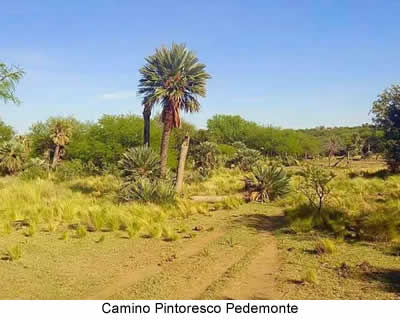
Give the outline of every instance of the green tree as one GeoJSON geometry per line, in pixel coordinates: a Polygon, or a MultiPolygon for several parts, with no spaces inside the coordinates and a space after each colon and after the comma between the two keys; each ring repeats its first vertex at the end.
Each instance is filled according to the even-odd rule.
{"type": "Polygon", "coordinates": [[[377,126],[379,126],[384,132],[384,155],[387,164],[391,172],[400,172],[400,85],[392,85],[392,87],[383,91],[373,103],[372,110],[371,110],[374,116],[373,120],[377,126]]]}
{"type": "Polygon", "coordinates": [[[17,67],[12,67],[14,66],[8,67],[5,63],[0,62],[0,99],[4,101],[4,103],[11,102],[17,104],[21,102],[15,95],[15,86],[25,74],[23,70],[17,67]]]}
{"type": "Polygon", "coordinates": [[[143,95],[145,104],[152,106],[160,104],[162,108],[161,119],[163,126],[163,130],[161,146],[161,174],[164,178],[167,168],[167,163],[168,147],[170,135],[173,128],[179,128],[181,123],[180,114],[180,110],[187,112],[199,112],[200,104],[197,98],[206,96],[206,80],[211,77],[205,70],[205,65],[200,63],[194,52],[187,49],[185,45],[181,44],[174,44],[169,48],[164,47],[156,50],[155,54],[146,58],[146,65],[140,69],[141,77],[139,81],[139,94],[143,95]]]}
{"type": "Polygon", "coordinates": [[[15,133],[12,127],[8,125],[5,123],[0,119],[0,143],[11,140],[15,133]]]}

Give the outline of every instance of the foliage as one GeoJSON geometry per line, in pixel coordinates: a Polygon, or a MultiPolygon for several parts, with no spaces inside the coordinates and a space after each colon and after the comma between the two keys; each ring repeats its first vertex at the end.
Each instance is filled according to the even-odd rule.
{"type": "Polygon", "coordinates": [[[256,165],[252,170],[252,174],[245,178],[245,189],[248,193],[248,198],[253,201],[269,202],[274,200],[285,195],[289,192],[289,179],[283,169],[274,164],[270,166],[260,165],[256,165]]]}
{"type": "Polygon", "coordinates": [[[387,208],[381,208],[380,210],[368,211],[363,211],[360,215],[355,217],[354,220],[352,229],[356,232],[358,238],[363,240],[374,241],[390,241],[398,237],[400,230],[400,211],[387,208]]]}
{"type": "Polygon", "coordinates": [[[194,168],[199,171],[202,176],[208,176],[211,170],[216,168],[218,164],[218,154],[219,152],[216,144],[211,142],[201,142],[201,143],[190,148],[189,153],[189,157],[193,160],[194,164],[194,168]]]}
{"type": "Polygon", "coordinates": [[[10,67],[0,61],[0,98],[4,103],[11,102],[19,105],[20,101],[15,95],[15,86],[21,79],[24,76],[25,72],[20,68],[12,66],[10,67]]]}
{"type": "Polygon", "coordinates": [[[21,178],[25,180],[44,179],[49,177],[49,166],[47,162],[39,158],[31,158],[25,163],[23,171],[20,175],[21,178]]]}
{"type": "Polygon", "coordinates": [[[384,146],[385,152],[385,159],[389,168],[393,172],[400,172],[400,85],[393,85],[392,87],[383,91],[374,102],[371,110],[374,115],[373,121],[384,131],[384,138],[385,142],[384,146]]]}
{"type": "Polygon", "coordinates": [[[325,238],[321,238],[319,239],[318,239],[315,245],[315,250],[317,253],[318,254],[331,254],[335,252],[336,250],[336,248],[334,243],[332,240],[325,238]]]}
{"type": "Polygon", "coordinates": [[[174,128],[179,128],[181,123],[179,112],[181,110],[192,113],[199,111],[200,104],[197,98],[206,96],[206,81],[211,77],[205,70],[205,65],[200,63],[194,52],[187,49],[184,44],[175,44],[174,42],[170,48],[163,47],[159,49],[152,55],[146,58],[146,65],[140,69],[141,77],[139,81],[139,94],[143,95],[143,105],[152,107],[157,104],[161,104],[162,108],[161,118],[164,128],[161,149],[161,175],[164,177],[166,173],[167,155],[170,132],[174,128]]]}
{"type": "Polygon", "coordinates": [[[83,177],[87,175],[87,172],[84,165],[81,161],[76,159],[77,160],[68,161],[64,162],[60,165],[56,169],[54,174],[57,181],[67,181],[77,177],[83,177]]]}
{"type": "Polygon", "coordinates": [[[236,149],[237,150],[234,155],[232,159],[231,159],[227,162],[227,166],[231,168],[233,167],[237,167],[241,169],[241,170],[248,171],[255,165],[255,163],[261,159],[261,153],[258,151],[253,149],[247,148],[248,147],[244,144],[240,142],[235,142],[233,145],[236,149]]]}
{"type": "Polygon", "coordinates": [[[302,175],[304,179],[300,185],[300,190],[306,197],[309,201],[309,204],[314,208],[320,213],[326,200],[330,198],[331,190],[329,184],[335,176],[333,172],[326,172],[323,168],[316,166],[308,165],[302,169],[302,175]]]}
{"type": "Polygon", "coordinates": [[[8,141],[3,143],[0,147],[0,171],[4,174],[14,174],[22,170],[24,166],[27,157],[25,147],[20,143],[15,140],[11,140],[13,141],[8,141]]]}
{"type": "Polygon", "coordinates": [[[159,155],[151,149],[144,146],[133,148],[128,149],[125,153],[122,154],[121,159],[118,163],[121,170],[121,174],[126,184],[127,183],[134,183],[139,179],[146,178],[152,181],[160,177],[161,164],[159,155]]]}
{"type": "Polygon", "coordinates": [[[20,259],[22,256],[22,249],[20,245],[17,245],[7,249],[7,253],[8,257],[11,261],[15,261],[20,259]]]}
{"type": "Polygon", "coordinates": [[[253,122],[245,120],[239,116],[227,115],[216,115],[207,121],[207,125],[209,132],[210,138],[219,143],[230,144],[239,141],[246,144],[250,148],[255,149],[265,154],[272,156],[281,154],[302,155],[306,154],[311,155],[319,153],[321,148],[318,139],[300,130],[284,130],[270,126],[263,126],[253,122]]]}
{"type": "Polygon", "coordinates": [[[159,180],[153,181],[145,177],[138,179],[131,183],[124,184],[121,193],[121,198],[125,201],[139,201],[144,202],[161,204],[166,203],[173,203],[175,200],[175,190],[174,186],[170,183],[163,180],[159,180]]]}
{"type": "Polygon", "coordinates": [[[0,118],[0,144],[7,141],[11,140],[15,133],[13,128],[5,123],[0,118]]]}

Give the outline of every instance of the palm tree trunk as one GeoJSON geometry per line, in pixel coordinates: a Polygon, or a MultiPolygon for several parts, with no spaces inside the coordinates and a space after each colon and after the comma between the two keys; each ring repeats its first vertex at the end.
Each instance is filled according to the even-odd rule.
{"type": "Polygon", "coordinates": [[[144,109],[143,113],[144,123],[144,145],[148,147],[150,146],[150,125],[151,109],[145,106],[144,109]]]}
{"type": "Polygon", "coordinates": [[[184,175],[185,165],[187,155],[190,141],[190,137],[187,135],[185,137],[181,147],[179,162],[178,167],[176,183],[176,192],[179,193],[181,192],[182,188],[184,175]]]}
{"type": "Polygon", "coordinates": [[[60,147],[57,143],[55,150],[53,158],[52,168],[55,169],[58,162],[60,147]]]}
{"type": "Polygon", "coordinates": [[[167,170],[168,150],[169,140],[172,127],[170,122],[166,121],[167,122],[164,122],[163,132],[161,146],[161,178],[165,178],[167,170]]]}

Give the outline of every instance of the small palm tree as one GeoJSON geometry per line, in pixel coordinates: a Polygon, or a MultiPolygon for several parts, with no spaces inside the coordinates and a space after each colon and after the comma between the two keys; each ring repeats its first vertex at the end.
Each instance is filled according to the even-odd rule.
{"type": "Polygon", "coordinates": [[[26,154],[25,150],[24,145],[17,141],[13,140],[3,143],[0,148],[0,167],[1,171],[7,174],[11,174],[12,175],[23,169],[26,158],[26,154]]]}
{"type": "Polygon", "coordinates": [[[161,119],[163,123],[163,132],[161,146],[161,176],[165,177],[167,169],[167,159],[169,139],[172,129],[180,127],[180,110],[191,113],[199,111],[200,104],[197,98],[206,96],[206,80],[210,79],[210,75],[205,71],[206,66],[200,63],[194,52],[187,49],[185,45],[181,44],[173,44],[170,48],[163,47],[156,50],[155,54],[146,58],[146,65],[140,69],[141,76],[138,93],[143,95],[143,104],[147,109],[151,109],[155,104],[160,104],[162,108],[161,119]]]}
{"type": "Polygon", "coordinates": [[[60,119],[55,119],[51,125],[51,137],[53,144],[54,142],[55,148],[53,158],[52,168],[55,168],[60,158],[61,149],[65,147],[70,141],[72,134],[72,128],[71,124],[67,121],[60,119]]]}

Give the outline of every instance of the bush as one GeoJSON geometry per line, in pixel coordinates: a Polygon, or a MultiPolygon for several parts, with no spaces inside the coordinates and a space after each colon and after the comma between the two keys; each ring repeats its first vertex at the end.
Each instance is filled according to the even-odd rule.
{"type": "Polygon", "coordinates": [[[202,176],[208,176],[211,170],[217,168],[218,164],[218,158],[219,152],[216,144],[211,142],[201,142],[201,143],[192,147],[189,152],[189,157],[193,160],[194,168],[198,170],[202,176]]]}
{"type": "Polygon", "coordinates": [[[256,163],[258,161],[261,159],[261,154],[259,151],[252,149],[246,147],[246,145],[240,142],[235,142],[233,145],[237,150],[232,159],[231,159],[227,162],[227,166],[231,168],[234,167],[238,167],[242,170],[245,171],[249,171],[256,163]]]}
{"type": "Polygon", "coordinates": [[[335,252],[337,250],[333,241],[329,239],[318,239],[315,246],[315,250],[317,253],[318,254],[331,254],[335,252]]]}
{"type": "Polygon", "coordinates": [[[20,176],[23,180],[45,179],[49,177],[49,165],[44,160],[37,158],[31,158],[26,164],[24,169],[20,176]]]}
{"type": "Polygon", "coordinates": [[[7,249],[7,253],[9,260],[14,261],[19,260],[22,256],[22,250],[20,246],[21,245],[17,245],[13,247],[7,249]]]}
{"type": "Polygon", "coordinates": [[[354,227],[353,228],[356,232],[358,237],[363,240],[374,241],[390,241],[394,239],[398,236],[400,229],[400,211],[387,208],[378,209],[378,210],[363,212],[355,218],[353,223],[354,227]]]}
{"type": "Polygon", "coordinates": [[[252,170],[252,175],[245,177],[245,189],[248,193],[248,199],[254,201],[258,201],[265,202],[272,201],[287,194],[290,190],[289,185],[290,178],[288,178],[284,170],[276,165],[266,166],[260,165],[256,165],[252,170]]]}
{"type": "Polygon", "coordinates": [[[302,169],[302,173],[303,179],[299,186],[300,190],[306,197],[309,201],[310,206],[314,207],[320,214],[326,200],[330,198],[331,190],[329,184],[335,176],[332,172],[327,172],[322,168],[315,166],[307,166],[302,169]]]}
{"type": "Polygon", "coordinates": [[[122,189],[121,196],[124,201],[134,201],[151,202],[160,204],[165,203],[171,203],[175,202],[175,189],[173,185],[163,180],[159,180],[153,181],[147,178],[137,179],[134,183],[130,183],[124,184],[122,189]]]}
{"type": "Polygon", "coordinates": [[[287,220],[292,230],[296,232],[308,232],[313,229],[332,232],[338,236],[346,236],[351,228],[351,217],[343,211],[334,208],[326,207],[320,212],[312,206],[305,204],[304,204],[292,209],[286,209],[284,212],[287,220]]]}
{"type": "Polygon", "coordinates": [[[156,179],[160,177],[161,163],[160,157],[156,152],[151,149],[147,147],[141,146],[142,147],[131,148],[121,155],[121,159],[118,163],[121,170],[121,174],[125,182],[134,182],[142,178],[146,178],[150,180],[156,179]]]}
{"type": "Polygon", "coordinates": [[[77,177],[83,177],[87,175],[87,173],[83,164],[80,160],[70,160],[72,161],[67,161],[63,162],[59,165],[57,167],[55,171],[55,179],[58,181],[67,181],[77,177]]]}

